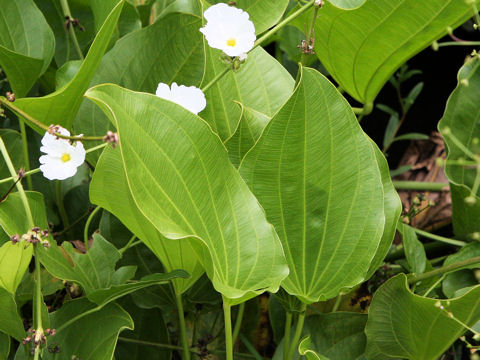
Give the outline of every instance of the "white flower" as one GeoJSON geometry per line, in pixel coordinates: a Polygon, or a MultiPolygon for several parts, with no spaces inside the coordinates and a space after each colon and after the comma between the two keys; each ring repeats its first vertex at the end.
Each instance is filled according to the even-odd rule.
{"type": "MultiPolygon", "coordinates": [[[[56,136],[46,132],[41,142],[43,146],[41,146],[40,151],[46,154],[41,156],[38,161],[41,163],[40,169],[45,177],[50,180],[63,180],[73,176],[77,172],[77,168],[84,163],[86,152],[81,142],[76,142],[74,146],[66,139],[57,138],[56,136]]],[[[66,136],[70,136],[69,131],[59,126],[57,132],[66,136]]]]}
{"type": "Polygon", "coordinates": [[[187,87],[183,85],[178,86],[175,82],[171,84],[171,89],[166,83],[159,83],[158,87],[156,91],[156,96],[174,102],[195,114],[197,114],[203,110],[206,106],[206,99],[204,93],[200,89],[193,86],[187,87]]]}
{"type": "Polygon", "coordinates": [[[241,9],[229,6],[223,3],[219,3],[208,8],[204,13],[204,17],[207,21],[207,25],[199,30],[205,35],[210,47],[222,50],[226,54],[232,57],[239,56],[246,53],[252,49],[256,40],[254,24],[249,19],[249,14],[241,9]]]}

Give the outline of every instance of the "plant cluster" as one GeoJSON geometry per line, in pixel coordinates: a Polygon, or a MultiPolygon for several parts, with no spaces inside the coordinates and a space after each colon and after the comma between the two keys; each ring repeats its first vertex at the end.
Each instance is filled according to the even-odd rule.
{"type": "Polygon", "coordinates": [[[0,210],[0,360],[210,359],[431,360],[480,359],[480,113],[480,55],[474,50],[480,42],[460,39],[453,31],[462,25],[477,37],[480,29],[479,0],[208,0],[0,0],[0,93],[0,210]],[[386,157],[398,141],[426,141],[430,137],[418,132],[400,133],[425,84],[412,82],[422,74],[405,63],[428,46],[440,53],[444,47],[452,46],[468,55],[458,74],[458,85],[450,95],[438,127],[445,146],[429,160],[449,182],[391,180],[414,169],[412,165],[391,169],[386,157]],[[448,194],[451,207],[447,222],[428,228],[421,225],[422,215],[438,206],[429,194],[448,194]],[[380,145],[375,143],[360,125],[373,111],[390,116],[380,145]],[[399,104],[381,104],[376,100],[382,88],[393,87],[399,104]],[[397,189],[409,195],[400,199],[397,189]]]}

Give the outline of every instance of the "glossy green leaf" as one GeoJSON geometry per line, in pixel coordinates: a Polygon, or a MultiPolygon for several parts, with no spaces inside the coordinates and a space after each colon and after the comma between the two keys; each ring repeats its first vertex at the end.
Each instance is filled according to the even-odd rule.
{"type": "MultiPolygon", "coordinates": [[[[14,245],[10,242],[6,242],[0,249],[0,286],[12,293],[14,293],[28,267],[32,256],[33,250],[32,246],[26,246],[20,243],[14,245]]],[[[22,235],[31,230],[25,213],[25,209],[19,193],[11,193],[4,202],[0,202],[0,225],[8,236],[18,235],[22,235]]],[[[35,225],[43,229],[48,229],[44,203],[42,194],[35,192],[26,192],[35,225]]]]}
{"type": "Polygon", "coordinates": [[[306,359],[311,360],[329,360],[329,359],[315,352],[312,348],[311,340],[309,334],[302,339],[301,340],[298,346],[298,350],[299,354],[305,356],[306,359]]]}
{"type": "Polygon", "coordinates": [[[311,342],[310,349],[314,350],[320,355],[332,360],[361,360],[365,351],[366,341],[364,330],[367,319],[366,315],[357,313],[339,312],[334,313],[320,314],[306,317],[304,334],[310,334],[311,342]]]}
{"type": "Polygon", "coordinates": [[[328,1],[335,6],[341,9],[349,10],[357,8],[362,6],[366,1],[367,0],[326,0],[328,1]]]}
{"type": "Polygon", "coordinates": [[[396,232],[396,228],[402,209],[402,204],[399,196],[394,187],[389,170],[388,164],[383,154],[377,146],[372,142],[382,179],[384,204],[385,224],[383,234],[366,276],[368,280],[381,265],[389,250],[396,232]]]}
{"type": "MultiPolygon", "coordinates": [[[[35,271],[25,274],[23,279],[17,289],[15,294],[15,298],[17,303],[20,307],[28,301],[33,299],[33,295],[35,288],[35,271]]],[[[59,279],[54,277],[45,270],[47,269],[42,269],[41,274],[41,280],[42,294],[46,296],[54,294],[55,292],[64,288],[63,282],[59,279]]]]}
{"type": "Polygon", "coordinates": [[[10,337],[6,334],[2,332],[0,332],[0,360],[7,360],[8,354],[9,356],[11,342],[10,339],[10,337]]]}
{"type": "Polygon", "coordinates": [[[480,320],[480,287],[473,288],[461,297],[448,300],[441,300],[426,298],[413,294],[408,288],[405,274],[400,274],[389,280],[381,287],[376,292],[369,310],[366,332],[367,338],[367,358],[373,360],[381,360],[402,358],[412,360],[436,360],[460,336],[466,331],[464,327],[449,317],[448,312],[452,312],[456,319],[470,326],[480,320]],[[442,305],[446,310],[441,310],[437,305],[442,305]]]}
{"type": "MultiPolygon", "coordinates": [[[[260,46],[249,53],[246,61],[237,72],[230,71],[206,92],[207,106],[199,115],[208,122],[212,128],[220,137],[224,141],[233,135],[239,123],[241,116],[241,109],[234,101],[240,102],[244,106],[272,117],[289,97],[294,86],[294,81],[288,72],[274,58],[269,55],[260,46]]],[[[224,70],[227,65],[221,60],[221,52],[210,48],[206,46],[206,63],[205,76],[201,86],[204,86],[216,76],[224,70]]]]}
{"type": "Polygon", "coordinates": [[[0,66],[6,73],[13,90],[17,97],[24,97],[42,73],[44,73],[49,65],[54,53],[55,42],[53,34],[48,24],[40,11],[32,0],[18,0],[14,1],[2,0],[0,3],[0,66]]]}
{"type": "Polygon", "coordinates": [[[218,138],[204,121],[178,105],[149,94],[136,93],[113,85],[102,85],[89,90],[87,96],[98,104],[116,126],[120,140],[119,148],[132,197],[139,208],[155,227],[165,236],[173,240],[191,237],[191,241],[216,289],[226,297],[240,301],[266,290],[277,291],[280,282],[288,272],[280,242],[272,226],[267,223],[263,211],[240,176],[230,164],[227,153],[218,138]],[[177,141],[171,142],[173,136],[177,141]]]}
{"type": "MultiPolygon", "coordinates": [[[[138,308],[132,301],[127,298],[120,303],[130,315],[134,322],[134,331],[126,331],[121,334],[122,338],[165,344],[169,344],[169,331],[161,313],[158,309],[146,310],[138,308]]],[[[165,348],[161,348],[123,341],[120,338],[115,350],[115,360],[172,360],[172,350],[165,348]]]]}
{"type": "MultiPolygon", "coordinates": [[[[116,35],[113,40],[117,40],[120,37],[134,31],[141,29],[141,21],[138,13],[135,7],[128,2],[125,2],[119,21],[118,20],[116,35]]],[[[104,0],[100,1],[96,0],[90,0],[89,3],[93,13],[96,31],[98,31],[101,27],[114,7],[118,4],[118,0],[104,0]]]]}
{"type": "Polygon", "coordinates": [[[380,1],[370,0],[358,9],[347,11],[337,8],[328,3],[321,9],[315,28],[315,52],[334,79],[355,99],[363,103],[372,103],[380,90],[399,66],[432,43],[446,34],[448,27],[455,28],[467,20],[472,14],[472,8],[463,1],[453,0],[432,0],[428,1],[408,0],[384,0],[380,1]]]}
{"type": "Polygon", "coordinates": [[[63,280],[73,281],[79,283],[88,295],[95,290],[108,288],[113,285],[119,285],[119,269],[115,271],[115,266],[121,255],[115,247],[98,234],[94,234],[92,247],[84,254],[76,251],[70,242],[63,242],[61,248],[54,244],[48,249],[40,248],[38,252],[39,258],[41,262],[52,275],[63,280]]]}
{"type": "MultiPolygon", "coordinates": [[[[235,0],[235,6],[249,13],[251,19],[255,26],[255,30],[257,34],[260,34],[273,26],[280,20],[288,5],[289,0],[235,0]]],[[[211,3],[225,3],[228,1],[220,0],[215,0],[211,3]]]]}
{"type": "Polygon", "coordinates": [[[15,301],[14,296],[8,292],[4,289],[0,287],[0,307],[2,310],[2,316],[0,316],[0,331],[11,336],[20,342],[25,336],[25,332],[22,319],[18,313],[17,308],[15,301]]]}
{"type": "Polygon", "coordinates": [[[270,120],[269,117],[262,113],[244,106],[240,104],[242,111],[240,121],[234,134],[224,143],[228,151],[229,157],[233,165],[238,168],[239,165],[244,156],[253,146],[260,136],[262,131],[270,120]]]}
{"type": "MultiPolygon", "coordinates": [[[[79,359],[103,359],[108,360],[113,358],[115,347],[119,333],[124,329],[133,329],[134,325],[132,319],[128,313],[118,305],[114,303],[110,303],[101,309],[82,317],[58,332],[52,340],[58,345],[60,352],[56,355],[45,350],[42,359],[49,360],[71,360],[75,356],[79,359]]],[[[51,314],[51,327],[58,330],[61,326],[65,324],[70,320],[96,307],[85,298],[81,298],[64,303],[62,307],[57,311],[51,314]]]]}
{"type": "Polygon", "coordinates": [[[144,214],[136,203],[129,187],[120,151],[116,149],[107,148],[99,159],[90,187],[90,198],[92,202],[106,209],[119,218],[126,227],[147,245],[160,260],[167,272],[177,269],[184,269],[192,276],[188,279],[178,279],[174,281],[176,289],[179,293],[183,293],[203,274],[204,270],[188,240],[170,241],[163,236],[144,214]],[[121,193],[122,197],[117,196],[121,193]]]}
{"type": "Polygon", "coordinates": [[[166,274],[153,274],[143,278],[141,280],[130,283],[118,285],[114,285],[106,289],[100,289],[90,292],[87,296],[89,300],[99,305],[104,305],[126,295],[150,286],[166,284],[178,277],[185,278],[189,277],[188,273],[183,270],[175,270],[166,274]]]}
{"type": "MultiPolygon", "coordinates": [[[[155,93],[159,82],[170,84],[174,82],[188,86],[192,85],[199,86],[202,80],[205,64],[202,35],[199,31],[201,24],[201,19],[192,15],[182,14],[171,14],[157,21],[153,24],[141,30],[132,33],[119,40],[111,50],[105,55],[91,84],[114,83],[133,90],[155,93]]],[[[75,128],[77,132],[86,134],[103,135],[112,127],[107,118],[91,101],[85,100],[82,105],[75,121],[75,128]]],[[[93,159],[97,160],[98,154],[93,159]]]]}
{"type": "Polygon", "coordinates": [[[403,244],[405,251],[405,255],[410,268],[410,272],[419,274],[425,272],[426,264],[427,260],[425,250],[422,243],[418,239],[416,234],[413,228],[401,222],[399,222],[397,226],[399,231],[402,235],[403,244]]]}
{"type": "Polygon", "coordinates": [[[373,144],[361,129],[349,105],[324,76],[312,69],[305,68],[296,89],[289,100],[268,124],[258,141],[243,160],[240,166],[240,172],[266,211],[268,220],[274,224],[282,242],[290,269],[290,275],[281,285],[287,292],[309,303],[334,297],[343,289],[355,286],[364,280],[383,234],[385,221],[382,179],[373,144]]]}
{"type": "MultiPolygon", "coordinates": [[[[472,266],[466,267],[459,271],[447,274],[442,282],[442,290],[445,295],[450,298],[455,297],[458,290],[478,284],[478,280],[470,269],[480,268],[477,264],[472,266]]],[[[480,256],[480,242],[472,242],[462,248],[456,253],[447,257],[443,264],[445,266],[469,259],[475,257],[480,256]]]]}
{"type": "Polygon", "coordinates": [[[80,106],[83,99],[82,97],[88,86],[97,68],[108,45],[113,32],[114,31],[124,2],[120,1],[110,14],[97,35],[81,67],[73,79],[66,85],[53,93],[43,97],[18,99],[15,103],[16,106],[45,125],[57,124],[69,129],[72,127],[73,121],[80,106]]]}
{"type": "Polygon", "coordinates": [[[450,187],[452,203],[452,219],[455,236],[469,240],[478,240],[480,233],[480,225],[478,220],[480,217],[480,197],[476,196],[472,196],[471,190],[463,185],[455,185],[454,183],[450,183],[450,187]],[[473,198],[474,203],[471,202],[473,198]]]}

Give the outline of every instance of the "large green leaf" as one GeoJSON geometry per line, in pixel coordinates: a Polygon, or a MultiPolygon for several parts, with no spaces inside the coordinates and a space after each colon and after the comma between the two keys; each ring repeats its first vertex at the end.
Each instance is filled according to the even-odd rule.
{"type": "MultiPolygon", "coordinates": [[[[200,113],[201,117],[207,121],[220,137],[224,141],[234,134],[241,117],[241,109],[235,102],[236,100],[245,106],[262,113],[271,118],[288,98],[294,86],[294,81],[288,72],[274,58],[269,55],[259,46],[249,53],[246,61],[237,72],[230,71],[206,92],[207,106],[205,110],[200,113]]],[[[206,47],[206,63],[205,76],[202,84],[203,86],[224,70],[227,65],[221,60],[221,51],[206,47]]]]}
{"type": "Polygon", "coordinates": [[[2,332],[0,332],[0,360],[7,360],[10,350],[11,340],[10,342],[10,337],[6,334],[2,332]]]}
{"type": "Polygon", "coordinates": [[[18,97],[24,97],[38,78],[45,71],[49,65],[54,53],[55,42],[53,34],[48,24],[40,11],[32,0],[18,0],[14,1],[4,0],[0,0],[0,66],[6,73],[13,90],[18,97]]]}
{"type": "Polygon", "coordinates": [[[161,261],[166,271],[170,272],[175,269],[184,269],[192,276],[188,279],[178,279],[173,282],[178,293],[183,293],[202,275],[204,271],[188,239],[172,241],[165,238],[142,212],[135,202],[129,187],[122,158],[119,149],[107,148],[99,159],[90,187],[90,198],[92,202],[99,205],[111,212],[123,222],[125,226],[149,247],[161,261]],[[120,198],[118,194],[124,194],[120,198]]]}
{"type": "MultiPolygon", "coordinates": [[[[159,82],[170,84],[174,82],[188,86],[193,85],[198,86],[202,80],[205,64],[202,35],[199,31],[201,24],[201,19],[192,15],[182,14],[172,14],[158,20],[153,24],[141,30],[132,33],[119,40],[111,50],[106,54],[101,63],[98,71],[90,84],[114,83],[133,90],[154,93],[159,82]]],[[[112,127],[107,118],[92,102],[85,100],[82,105],[75,121],[76,132],[88,134],[103,135],[112,127]]]]}
{"type": "Polygon", "coordinates": [[[241,300],[267,290],[276,291],[280,282],[288,272],[280,242],[273,228],[266,220],[265,215],[255,198],[229,161],[227,153],[218,138],[204,121],[179,105],[148,94],[136,93],[114,85],[102,85],[89,90],[87,96],[98,104],[116,126],[120,140],[120,150],[130,191],[137,206],[150,221],[166,238],[177,239],[191,237],[195,249],[216,289],[227,298],[241,300]]]}
{"type": "Polygon", "coordinates": [[[66,85],[53,93],[43,97],[18,99],[15,103],[16,106],[45,125],[57,124],[70,129],[74,119],[83,99],[82,97],[88,86],[97,68],[108,45],[118,20],[123,4],[123,0],[121,0],[112,11],[98,33],[89,51],[78,72],[72,80],[66,85]]]}
{"type": "MultiPolygon", "coordinates": [[[[6,242],[0,249],[0,286],[12,293],[14,293],[28,267],[32,256],[33,250],[32,246],[26,246],[20,243],[14,245],[10,242],[6,242]]],[[[11,193],[5,201],[0,203],[0,225],[8,236],[12,236],[17,234],[21,236],[31,230],[25,213],[25,209],[19,193],[11,193]]],[[[26,192],[35,225],[42,229],[48,229],[48,227],[42,193],[34,192],[26,192]]]]}
{"type": "MultiPolygon", "coordinates": [[[[118,336],[123,329],[133,329],[134,325],[130,315],[118,305],[114,303],[110,303],[101,309],[92,313],[82,317],[56,333],[57,334],[50,340],[58,345],[60,352],[56,354],[45,351],[42,359],[49,360],[71,360],[75,358],[82,359],[93,359],[112,360],[118,336]]],[[[64,324],[70,320],[96,307],[85,298],[82,298],[64,303],[61,309],[51,314],[51,328],[59,329],[64,324]]]]}
{"type": "MultiPolygon", "coordinates": [[[[431,0],[427,1],[409,0],[369,0],[360,8],[347,11],[338,8],[328,3],[320,10],[320,15],[315,26],[315,52],[334,79],[353,97],[360,102],[372,103],[380,90],[397,68],[410,58],[447,33],[449,27],[454,28],[465,22],[472,13],[471,6],[464,1],[452,0],[431,0]]],[[[298,26],[303,30],[303,23],[298,26]]]]}
{"type": "Polygon", "coordinates": [[[467,325],[471,326],[480,320],[480,286],[475,287],[459,298],[447,300],[438,300],[419,296],[412,293],[408,288],[405,274],[400,274],[389,280],[376,292],[369,310],[366,332],[367,336],[367,358],[373,360],[380,360],[402,358],[413,360],[436,360],[466,329],[447,314],[451,312],[455,318],[467,325]],[[439,305],[443,306],[445,310],[439,309],[439,305]]]}
{"type": "Polygon", "coordinates": [[[0,331],[13,337],[20,342],[25,336],[25,331],[23,326],[23,322],[17,311],[17,306],[15,302],[14,296],[2,288],[0,286],[0,307],[2,310],[2,316],[0,316],[0,331]]]}
{"type": "Polygon", "coordinates": [[[470,237],[475,233],[480,232],[480,226],[478,220],[480,213],[480,189],[475,187],[475,180],[480,176],[476,167],[459,164],[458,161],[476,161],[471,157],[478,156],[478,146],[476,142],[480,136],[480,105],[476,96],[480,90],[480,60],[476,57],[463,65],[458,74],[458,85],[449,97],[444,115],[439,123],[438,127],[444,139],[447,149],[447,160],[445,170],[446,175],[451,183],[454,233],[459,237],[470,237]],[[469,197],[473,201],[468,201],[469,197]]]}
{"type": "Polygon", "coordinates": [[[348,10],[357,8],[363,5],[366,1],[367,0],[327,0],[335,6],[342,9],[346,9],[348,10]]]}
{"type": "Polygon", "coordinates": [[[334,297],[343,289],[355,286],[364,280],[382,236],[385,222],[382,181],[373,144],[361,129],[349,105],[325,77],[313,69],[303,68],[300,80],[292,96],[268,124],[255,146],[245,157],[240,166],[240,172],[266,211],[268,220],[273,223],[282,241],[290,269],[290,276],[281,284],[286,291],[309,303],[334,297]]]}
{"type": "MultiPolygon", "coordinates": [[[[255,30],[257,34],[261,34],[266,30],[275,25],[281,18],[289,3],[289,0],[235,0],[235,6],[249,13],[251,19],[255,26],[255,30]]],[[[216,0],[211,3],[225,3],[228,1],[216,0]]]]}

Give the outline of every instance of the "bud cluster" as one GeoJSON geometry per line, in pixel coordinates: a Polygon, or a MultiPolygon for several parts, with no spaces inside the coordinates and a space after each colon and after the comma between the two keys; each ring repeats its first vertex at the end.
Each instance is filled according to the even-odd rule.
{"type": "Polygon", "coordinates": [[[34,244],[34,245],[39,243],[46,248],[50,248],[50,242],[46,238],[49,234],[48,230],[42,230],[38,227],[34,227],[25,234],[22,235],[16,234],[10,237],[11,242],[15,245],[15,244],[23,242],[27,244],[34,244]]]}
{"type": "Polygon", "coordinates": [[[113,132],[109,130],[105,136],[103,137],[103,141],[109,143],[111,143],[113,148],[115,148],[117,144],[118,146],[119,140],[118,134],[113,132]]]}
{"type": "Polygon", "coordinates": [[[46,344],[47,336],[53,336],[57,333],[55,329],[49,329],[49,328],[44,330],[40,328],[41,329],[34,329],[30,328],[28,331],[30,335],[26,337],[22,340],[23,345],[32,344],[33,344],[33,346],[31,350],[32,354],[35,352],[36,348],[37,348],[46,344]]]}

